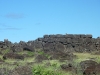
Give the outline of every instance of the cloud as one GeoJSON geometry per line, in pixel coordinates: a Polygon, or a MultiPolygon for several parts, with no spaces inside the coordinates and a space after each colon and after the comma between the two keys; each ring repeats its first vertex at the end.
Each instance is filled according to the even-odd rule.
{"type": "Polygon", "coordinates": [[[12,27],[10,26],[9,26],[3,23],[0,23],[0,27],[12,27]]]}
{"type": "Polygon", "coordinates": [[[24,14],[22,14],[10,13],[11,14],[6,14],[5,17],[8,18],[15,19],[19,19],[24,18],[24,14]]]}
{"type": "Polygon", "coordinates": [[[5,28],[5,30],[22,30],[19,28],[5,28]]]}
{"type": "Polygon", "coordinates": [[[21,30],[21,28],[14,27],[7,25],[3,23],[0,23],[0,30],[21,30]]]}
{"type": "Polygon", "coordinates": [[[40,25],[42,23],[37,23],[34,25],[40,25]]]}
{"type": "Polygon", "coordinates": [[[19,28],[0,28],[0,30],[22,30],[19,28]]]}

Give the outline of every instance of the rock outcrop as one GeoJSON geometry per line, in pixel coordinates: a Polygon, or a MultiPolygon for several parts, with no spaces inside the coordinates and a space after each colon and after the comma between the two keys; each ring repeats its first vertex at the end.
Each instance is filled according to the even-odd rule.
{"type": "Polygon", "coordinates": [[[18,43],[13,43],[9,41],[6,39],[4,41],[0,41],[0,49],[4,49],[9,48],[14,52],[21,51],[25,50],[34,51],[38,49],[40,49],[46,51],[53,51],[60,50],[66,52],[70,51],[73,52],[89,52],[96,51],[100,51],[100,37],[96,38],[93,38],[92,35],[76,34],[78,35],[74,34],[66,34],[64,35],[58,34],[56,35],[44,35],[43,38],[38,38],[35,40],[26,42],[22,41],[21,41],[18,43]]]}

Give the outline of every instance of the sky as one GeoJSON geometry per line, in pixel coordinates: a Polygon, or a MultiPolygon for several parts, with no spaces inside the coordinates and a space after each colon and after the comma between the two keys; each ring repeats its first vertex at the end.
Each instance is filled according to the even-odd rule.
{"type": "Polygon", "coordinates": [[[5,39],[7,39],[12,42],[26,41],[26,42],[30,40],[34,40],[40,37],[43,37],[43,35],[58,34],[92,34],[94,39],[100,36],[100,0],[0,0],[0,41],[2,41],[5,39]]]}

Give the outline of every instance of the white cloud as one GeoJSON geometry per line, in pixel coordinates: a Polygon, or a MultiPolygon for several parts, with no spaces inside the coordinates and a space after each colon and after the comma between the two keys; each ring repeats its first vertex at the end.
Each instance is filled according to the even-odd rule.
{"type": "Polygon", "coordinates": [[[8,13],[10,14],[6,14],[5,17],[8,18],[15,19],[19,19],[24,18],[24,14],[20,14],[12,13],[8,13]]]}

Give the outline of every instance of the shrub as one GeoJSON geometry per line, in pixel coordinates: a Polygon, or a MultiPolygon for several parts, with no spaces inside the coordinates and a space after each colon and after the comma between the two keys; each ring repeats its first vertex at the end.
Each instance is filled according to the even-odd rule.
{"type": "Polygon", "coordinates": [[[50,70],[47,69],[43,66],[37,65],[39,66],[35,66],[32,70],[33,75],[64,75],[60,72],[55,71],[48,69],[50,70]]]}
{"type": "Polygon", "coordinates": [[[29,57],[30,56],[34,56],[34,52],[27,51],[29,52],[27,53],[29,57]]]}

